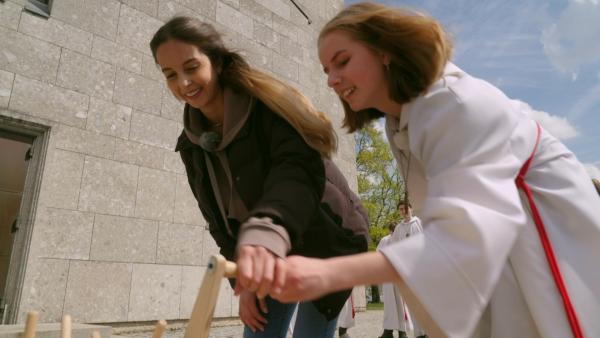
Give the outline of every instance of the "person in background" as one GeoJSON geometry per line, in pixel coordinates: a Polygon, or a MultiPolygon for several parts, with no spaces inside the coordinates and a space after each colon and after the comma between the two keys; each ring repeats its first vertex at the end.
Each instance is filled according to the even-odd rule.
{"type": "MultiPolygon", "coordinates": [[[[383,312],[383,332],[378,338],[394,338],[393,331],[397,329],[399,338],[407,338],[408,325],[407,316],[401,296],[393,283],[383,283],[381,287],[382,291],[384,309],[383,312]]],[[[397,225],[391,222],[388,226],[389,234],[383,237],[378,244],[377,248],[378,252],[395,241],[393,236],[396,232],[397,225]]]]}
{"type": "MultiPolygon", "coordinates": [[[[286,257],[295,254],[324,258],[367,251],[367,215],[358,198],[350,189],[346,180],[330,158],[336,147],[336,136],[328,117],[315,109],[308,99],[292,87],[252,67],[237,53],[225,47],[219,33],[210,25],[189,17],[175,17],[164,24],[155,34],[150,43],[152,53],[164,76],[168,87],[174,96],[185,103],[182,120],[184,127],[176,147],[184,163],[189,185],[208,224],[210,232],[225,259],[237,261],[238,269],[235,291],[240,297],[240,318],[245,325],[244,338],[284,338],[296,303],[281,303],[268,296],[269,289],[283,287],[283,275],[279,273],[286,257]]],[[[299,303],[294,338],[334,337],[338,313],[351,292],[350,288],[322,295],[315,300],[299,303]]]]}
{"type": "Polygon", "coordinates": [[[347,332],[349,328],[355,327],[355,311],[353,297],[351,292],[350,296],[345,303],[342,309],[338,318],[338,338],[350,338],[350,336],[347,332]]]}
{"type": "Polygon", "coordinates": [[[341,99],[345,112],[344,124],[351,133],[384,116],[389,143],[408,191],[408,199],[422,222],[423,232],[387,246],[380,251],[320,260],[298,256],[288,257],[284,265],[286,276],[285,288],[271,291],[271,295],[281,301],[313,299],[321,294],[354,286],[392,282],[398,286],[414,317],[431,337],[600,337],[600,213],[598,207],[600,200],[585,169],[572,152],[531,118],[531,110],[510,99],[496,87],[467,73],[451,62],[452,45],[441,25],[431,17],[386,5],[365,2],[349,5],[323,26],[318,41],[319,57],[330,86],[341,99]]]}
{"type": "MultiPolygon", "coordinates": [[[[391,243],[395,243],[422,232],[423,230],[420,220],[417,216],[413,216],[411,206],[408,202],[401,200],[398,205],[397,208],[401,217],[401,222],[396,225],[389,241],[391,243]]],[[[416,338],[427,338],[425,332],[418,323],[416,319],[411,316],[407,305],[401,295],[400,291],[396,285],[392,284],[393,288],[396,311],[401,319],[398,320],[404,321],[405,331],[399,331],[399,338],[406,337],[406,332],[412,329],[416,338]]]]}

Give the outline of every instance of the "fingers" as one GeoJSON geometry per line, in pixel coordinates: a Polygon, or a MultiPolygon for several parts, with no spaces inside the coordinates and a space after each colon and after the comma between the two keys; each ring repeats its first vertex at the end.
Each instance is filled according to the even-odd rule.
{"type": "Polygon", "coordinates": [[[260,246],[244,245],[239,248],[238,255],[238,279],[242,287],[250,291],[255,292],[259,298],[264,298],[271,291],[271,287],[275,274],[276,259],[280,259],[267,249],[260,246]]]}
{"type": "Polygon", "coordinates": [[[239,296],[244,289],[239,280],[240,279],[236,279],[236,281],[234,289],[234,294],[235,296],[239,296]]]}
{"type": "Polygon", "coordinates": [[[259,298],[258,301],[261,311],[266,314],[267,312],[268,314],[268,310],[265,299],[263,298],[259,298]]]}
{"type": "Polygon", "coordinates": [[[272,286],[271,290],[271,294],[274,298],[280,295],[285,285],[286,279],[286,262],[282,259],[275,259],[275,275],[272,286]]]}
{"type": "MultiPolygon", "coordinates": [[[[259,272],[254,271],[258,274],[255,275],[255,280],[258,284],[257,293],[257,297],[262,300],[270,291],[274,276],[275,271],[275,264],[276,260],[272,255],[262,261],[262,267],[261,265],[262,271],[259,272]],[[258,282],[256,276],[261,276],[261,280],[258,282]]],[[[255,264],[255,267],[260,265],[259,264],[255,264]]]]}
{"type": "MultiPolygon", "coordinates": [[[[265,249],[261,247],[254,247],[253,264],[253,273],[250,284],[249,289],[252,291],[256,292],[260,286],[263,275],[263,270],[264,272],[266,262],[265,261],[265,257],[263,256],[265,249]]],[[[258,294],[256,295],[261,298],[258,294]]]]}
{"type": "Polygon", "coordinates": [[[252,256],[253,246],[243,246],[239,249],[237,262],[238,270],[238,280],[242,287],[250,290],[250,286],[253,273],[253,261],[252,256]]]}
{"type": "Polygon", "coordinates": [[[297,298],[302,294],[302,285],[304,281],[302,274],[309,266],[298,265],[297,263],[299,258],[301,259],[304,257],[294,256],[290,256],[278,263],[277,261],[276,271],[276,275],[271,294],[271,297],[281,302],[288,303],[288,302],[297,301],[297,298]]]}
{"type": "MultiPolygon", "coordinates": [[[[253,332],[260,331],[264,331],[264,327],[267,323],[266,319],[259,311],[256,305],[256,298],[255,294],[249,291],[245,290],[240,293],[240,299],[239,312],[240,318],[244,324],[250,328],[253,332]]],[[[261,308],[266,308],[266,304],[260,304],[261,308]]],[[[267,312],[263,310],[264,314],[267,312]]]]}
{"type": "Polygon", "coordinates": [[[311,259],[299,256],[288,256],[283,264],[282,271],[277,271],[275,284],[273,290],[277,288],[279,283],[282,283],[281,291],[277,293],[273,291],[269,294],[275,299],[284,303],[312,300],[317,298],[328,292],[330,288],[328,280],[330,272],[325,265],[324,260],[316,259],[311,259]],[[284,275],[283,282],[280,281],[280,274],[284,275]]]}

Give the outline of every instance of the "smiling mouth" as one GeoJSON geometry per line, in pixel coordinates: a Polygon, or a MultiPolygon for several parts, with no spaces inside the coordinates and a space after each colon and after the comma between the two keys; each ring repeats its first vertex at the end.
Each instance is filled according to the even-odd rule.
{"type": "Polygon", "coordinates": [[[341,95],[343,98],[347,98],[349,96],[355,91],[356,87],[352,86],[354,87],[351,87],[342,91],[341,95]]]}
{"type": "Polygon", "coordinates": [[[185,97],[192,97],[199,93],[200,91],[200,89],[197,89],[195,90],[184,94],[185,97]]]}

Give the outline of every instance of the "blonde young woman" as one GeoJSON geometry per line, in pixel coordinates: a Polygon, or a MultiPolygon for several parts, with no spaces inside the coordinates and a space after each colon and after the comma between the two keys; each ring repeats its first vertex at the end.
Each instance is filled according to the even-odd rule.
{"type": "MultiPolygon", "coordinates": [[[[225,257],[238,262],[236,293],[240,295],[240,317],[245,324],[244,337],[284,338],[295,304],[281,304],[266,295],[271,288],[280,288],[284,277],[280,270],[286,255],[297,254],[324,258],[361,252],[367,249],[367,218],[358,198],[349,188],[341,172],[329,159],[336,146],[336,137],[328,118],[312,106],[308,100],[293,88],[253,68],[238,54],[224,47],[219,34],[209,25],[188,17],[176,17],[164,24],[155,34],[150,44],[152,52],[166,79],[167,84],[173,95],[185,102],[183,116],[184,128],[176,147],[184,163],[191,189],[208,224],[210,232],[225,257]]],[[[350,289],[325,294],[312,302],[300,303],[293,337],[333,337],[337,316],[350,293],[350,289]]]]}
{"type": "Polygon", "coordinates": [[[385,117],[387,137],[408,187],[410,201],[425,230],[377,252],[324,260],[290,257],[286,260],[286,286],[282,292],[272,291],[275,298],[285,301],[315,298],[323,293],[358,285],[392,281],[397,284],[412,313],[431,337],[600,337],[600,200],[584,168],[570,151],[531,119],[526,107],[516,104],[489,83],[471,76],[450,62],[452,47],[440,25],[431,18],[403,10],[371,3],[359,3],[346,8],[325,25],[318,40],[319,57],[331,88],[340,96],[345,109],[345,126],[353,132],[376,118],[385,117]]]}

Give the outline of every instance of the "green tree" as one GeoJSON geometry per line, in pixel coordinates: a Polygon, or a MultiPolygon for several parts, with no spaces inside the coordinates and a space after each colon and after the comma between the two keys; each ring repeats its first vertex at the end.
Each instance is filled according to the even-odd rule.
{"type": "Polygon", "coordinates": [[[391,223],[397,223],[400,218],[397,209],[397,205],[404,193],[404,185],[396,165],[395,160],[387,142],[380,131],[371,125],[355,133],[356,149],[356,157],[358,176],[358,189],[361,200],[368,212],[370,223],[369,228],[372,242],[369,250],[374,250],[380,239],[388,233],[387,225],[391,223]]]}

